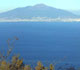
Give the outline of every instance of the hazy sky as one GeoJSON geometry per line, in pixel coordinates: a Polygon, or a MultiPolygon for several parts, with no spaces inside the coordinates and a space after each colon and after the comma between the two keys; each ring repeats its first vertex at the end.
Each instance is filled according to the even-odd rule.
{"type": "Polygon", "coordinates": [[[0,0],[0,12],[6,11],[12,9],[20,7],[23,7],[31,5],[40,4],[42,3],[50,6],[62,9],[71,10],[80,10],[80,0],[0,0]]]}

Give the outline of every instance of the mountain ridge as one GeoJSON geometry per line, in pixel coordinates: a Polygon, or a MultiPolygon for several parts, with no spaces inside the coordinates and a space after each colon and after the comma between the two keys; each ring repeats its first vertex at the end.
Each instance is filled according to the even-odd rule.
{"type": "Polygon", "coordinates": [[[0,13],[0,18],[7,19],[32,19],[34,17],[40,17],[53,18],[78,18],[80,17],[70,12],[65,10],[59,9],[45,5],[46,4],[36,4],[38,5],[30,6],[22,7],[11,10],[3,13],[0,13]]]}

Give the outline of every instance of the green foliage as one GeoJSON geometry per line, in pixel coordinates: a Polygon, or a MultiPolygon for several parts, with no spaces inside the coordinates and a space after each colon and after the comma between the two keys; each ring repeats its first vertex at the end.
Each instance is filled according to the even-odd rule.
{"type": "Polygon", "coordinates": [[[50,66],[50,70],[54,70],[54,67],[51,63],[50,66]]]}
{"type": "MultiPolygon", "coordinates": [[[[13,56],[11,62],[4,61],[4,60],[0,62],[0,70],[33,70],[30,66],[25,64],[24,66],[23,61],[21,58],[20,60],[18,56],[13,56]]],[[[51,69],[47,69],[49,68],[43,66],[43,65],[40,61],[37,63],[37,67],[36,65],[35,70],[50,70],[54,70],[54,67],[51,63],[50,68],[51,69]]]]}

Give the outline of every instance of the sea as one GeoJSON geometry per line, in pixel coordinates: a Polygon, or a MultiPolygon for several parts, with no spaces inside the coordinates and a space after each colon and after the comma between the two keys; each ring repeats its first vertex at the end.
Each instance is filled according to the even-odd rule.
{"type": "Polygon", "coordinates": [[[67,64],[71,65],[80,66],[80,22],[0,22],[0,51],[5,55],[7,54],[8,46],[7,40],[10,40],[10,46],[13,42],[15,37],[16,37],[20,40],[16,40],[14,43],[13,47],[14,47],[11,54],[10,53],[9,59],[11,59],[11,56],[18,54],[19,54],[21,59],[22,57],[24,61],[24,63],[32,65],[34,65],[37,63],[35,62],[41,61],[45,66],[50,64],[51,63],[57,65],[66,64],[67,66],[67,64]]]}

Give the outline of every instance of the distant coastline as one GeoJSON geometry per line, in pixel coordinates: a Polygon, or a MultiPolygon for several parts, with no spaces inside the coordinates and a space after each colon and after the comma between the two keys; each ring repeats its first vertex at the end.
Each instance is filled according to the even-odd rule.
{"type": "Polygon", "coordinates": [[[38,5],[24,7],[20,8],[15,8],[17,9],[10,10],[6,12],[0,13],[0,22],[18,22],[22,21],[31,22],[80,22],[80,16],[78,15],[73,14],[73,13],[66,10],[60,9],[54,7],[48,6],[44,4],[36,4],[38,5]]]}
{"type": "Polygon", "coordinates": [[[67,18],[69,19],[65,18],[53,18],[47,19],[43,19],[39,18],[41,19],[0,19],[0,22],[22,22],[20,21],[27,22],[80,22],[80,18],[67,18]]]}

